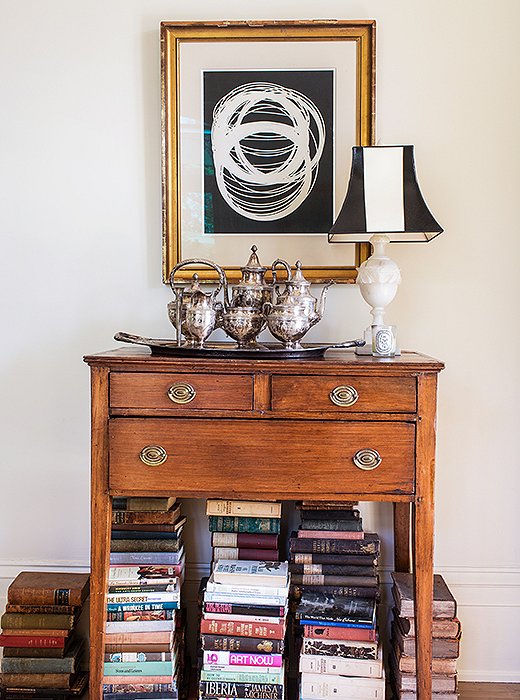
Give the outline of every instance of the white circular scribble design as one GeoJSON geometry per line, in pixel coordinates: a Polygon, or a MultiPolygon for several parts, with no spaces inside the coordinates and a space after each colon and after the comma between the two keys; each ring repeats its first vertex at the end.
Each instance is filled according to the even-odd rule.
{"type": "Polygon", "coordinates": [[[216,180],[220,193],[229,206],[240,215],[256,221],[274,221],[292,214],[305,200],[315,183],[326,137],[323,117],[313,102],[300,92],[273,83],[253,82],[236,88],[221,98],[214,108],[211,138],[216,180]]]}

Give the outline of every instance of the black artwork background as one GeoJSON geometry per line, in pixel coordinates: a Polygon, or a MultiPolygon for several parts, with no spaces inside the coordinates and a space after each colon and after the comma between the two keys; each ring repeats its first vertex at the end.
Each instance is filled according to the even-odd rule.
{"type": "Polygon", "coordinates": [[[203,76],[204,143],[204,232],[209,233],[327,233],[332,226],[333,208],[333,70],[261,71],[204,71],[203,76]],[[273,221],[258,221],[249,219],[235,212],[226,202],[221,195],[216,182],[211,143],[212,114],[215,106],[222,97],[237,87],[252,82],[266,82],[278,84],[302,93],[312,101],[322,115],[325,125],[325,142],[316,180],[309,195],[296,211],[283,218],[273,221]]]}

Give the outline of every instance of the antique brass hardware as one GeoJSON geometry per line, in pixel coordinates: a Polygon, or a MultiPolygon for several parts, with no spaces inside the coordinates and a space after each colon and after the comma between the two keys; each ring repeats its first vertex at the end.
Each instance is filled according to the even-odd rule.
{"type": "Polygon", "coordinates": [[[329,395],[330,400],[335,404],[341,407],[347,407],[353,405],[358,400],[359,396],[358,392],[353,386],[347,385],[341,385],[332,389],[329,395]]]}
{"type": "Polygon", "coordinates": [[[148,445],[143,448],[139,454],[139,459],[145,464],[149,466],[157,466],[163,464],[167,460],[168,456],[166,451],[163,447],[156,445],[148,445]]]}
{"type": "Polygon", "coordinates": [[[194,387],[188,383],[182,382],[178,382],[169,387],[167,394],[170,400],[177,404],[186,404],[191,402],[196,397],[196,391],[194,387]]]}
{"type": "Polygon", "coordinates": [[[363,470],[371,470],[377,468],[381,464],[382,460],[381,456],[375,449],[365,448],[356,452],[353,458],[354,464],[359,468],[363,470]]]}

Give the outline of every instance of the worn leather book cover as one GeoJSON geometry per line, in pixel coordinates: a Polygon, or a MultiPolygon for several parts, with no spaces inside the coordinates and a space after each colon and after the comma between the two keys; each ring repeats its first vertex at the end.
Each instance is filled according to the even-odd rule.
{"type": "Polygon", "coordinates": [[[284,621],[275,624],[259,623],[238,622],[231,620],[213,620],[201,619],[200,630],[202,634],[234,636],[275,639],[283,639],[285,634],[285,625],[284,621]]]}
{"type": "Polygon", "coordinates": [[[263,549],[274,550],[278,549],[278,535],[274,534],[237,533],[218,532],[212,532],[212,547],[225,547],[263,549]]]}
{"type": "Polygon", "coordinates": [[[232,500],[208,499],[206,503],[206,514],[219,516],[256,517],[281,518],[281,512],[282,504],[278,502],[263,501],[248,501],[232,500]]]}
{"type": "Polygon", "coordinates": [[[322,592],[330,595],[363,598],[371,598],[379,600],[380,592],[378,586],[331,586],[305,585],[292,585],[291,590],[292,596],[299,602],[304,591],[322,592]]]}
{"type": "MultiPolygon", "coordinates": [[[[461,633],[461,624],[459,618],[433,618],[432,634],[433,638],[458,639],[461,633]]],[[[404,618],[400,617],[398,612],[394,607],[394,615],[402,632],[403,636],[407,636],[413,638],[415,637],[415,618],[404,618]]]]}
{"type": "Polygon", "coordinates": [[[227,516],[209,516],[209,528],[210,532],[243,533],[274,534],[278,535],[280,532],[280,518],[247,517],[227,516]]]}
{"type": "Polygon", "coordinates": [[[5,608],[6,613],[40,614],[63,615],[75,615],[78,611],[78,607],[74,606],[58,605],[19,605],[7,604],[5,608]]]}
{"type": "Polygon", "coordinates": [[[376,568],[373,566],[356,566],[348,565],[326,564],[301,564],[289,563],[289,571],[294,574],[319,575],[350,576],[376,576],[376,568]]]}
{"type": "Polygon", "coordinates": [[[220,559],[231,560],[246,560],[269,561],[279,561],[279,554],[278,550],[255,549],[247,548],[221,547],[215,547],[213,550],[213,559],[216,561],[220,559]]]}
{"type": "Polygon", "coordinates": [[[376,556],[363,554],[353,554],[309,553],[295,552],[290,554],[290,562],[297,564],[330,564],[360,566],[376,566],[378,560],[376,556]]]}
{"type": "MultiPolygon", "coordinates": [[[[398,692],[409,691],[416,692],[416,675],[413,673],[404,673],[398,669],[398,662],[394,652],[392,651],[389,656],[389,662],[391,670],[392,683],[398,692]]],[[[455,693],[457,689],[457,678],[456,674],[451,675],[439,674],[432,674],[432,693],[455,693]]]]}
{"type": "MultiPolygon", "coordinates": [[[[457,660],[454,658],[432,658],[432,673],[440,675],[454,675],[457,671],[457,660]]],[[[416,667],[415,656],[410,656],[399,654],[396,655],[399,670],[403,673],[412,674],[416,674],[416,667]]]]}
{"type": "Polygon", "coordinates": [[[357,501],[331,501],[327,502],[312,500],[303,500],[296,503],[296,508],[303,510],[307,509],[312,510],[345,510],[353,508],[360,503],[357,501]]]}
{"type": "Polygon", "coordinates": [[[111,552],[127,552],[131,553],[142,552],[178,552],[183,546],[181,539],[116,539],[111,541],[111,552]]]}
{"type": "Polygon", "coordinates": [[[164,524],[148,523],[144,524],[136,523],[122,523],[112,524],[112,532],[128,531],[139,532],[159,532],[182,533],[183,528],[188,518],[184,517],[175,522],[175,524],[164,524]]]}
{"type": "Polygon", "coordinates": [[[0,619],[0,626],[4,629],[38,629],[49,630],[60,629],[69,630],[73,628],[77,621],[77,615],[55,614],[45,614],[31,613],[27,614],[21,613],[4,613],[0,619]]]}
{"type": "Polygon", "coordinates": [[[341,521],[350,520],[361,520],[360,511],[357,509],[351,508],[335,509],[337,508],[329,509],[318,509],[300,508],[300,515],[302,520],[322,520],[329,521],[343,520],[341,521]]]}
{"type": "Polygon", "coordinates": [[[380,552],[380,541],[378,536],[374,533],[365,533],[365,538],[361,540],[317,539],[310,539],[298,538],[294,532],[290,539],[290,552],[297,553],[347,554],[365,554],[378,556],[380,552]]]}
{"type": "Polygon", "coordinates": [[[46,572],[21,572],[14,580],[8,588],[7,603],[14,605],[54,605],[81,606],[89,594],[89,574],[46,572]]]}
{"type": "Polygon", "coordinates": [[[33,688],[66,689],[70,688],[74,679],[72,675],[67,673],[63,674],[59,673],[32,673],[28,674],[10,673],[2,673],[2,677],[1,681],[4,688],[20,688],[31,689],[33,688]]]}
{"type": "MultiPolygon", "coordinates": [[[[434,658],[447,658],[454,659],[458,658],[460,650],[460,638],[451,639],[434,637],[432,643],[432,652],[434,658]]],[[[415,657],[415,637],[405,635],[399,625],[399,617],[392,622],[392,636],[395,646],[403,654],[411,657],[415,657]]]]}
{"type": "Polygon", "coordinates": [[[112,515],[112,524],[155,524],[174,525],[179,520],[180,512],[180,506],[166,511],[135,511],[113,510],[112,515]]]}
{"type": "Polygon", "coordinates": [[[294,574],[290,576],[292,584],[305,587],[309,585],[320,586],[359,586],[375,587],[379,584],[377,576],[346,576],[324,575],[316,575],[294,574]]]}
{"type": "Polygon", "coordinates": [[[73,696],[81,696],[85,691],[88,681],[88,673],[78,673],[74,678],[69,688],[23,688],[5,687],[5,683],[3,690],[2,700],[23,700],[31,698],[37,698],[40,700],[63,700],[64,697],[73,696]]]}
{"type": "Polygon", "coordinates": [[[303,530],[332,531],[339,531],[362,532],[362,520],[360,519],[339,520],[319,519],[306,519],[301,522],[300,529],[303,530]]]}
{"type": "MultiPolygon", "coordinates": [[[[414,611],[413,577],[411,573],[392,572],[392,576],[394,583],[392,590],[396,608],[400,617],[414,617],[414,611]]],[[[457,608],[456,602],[446,583],[441,575],[435,573],[434,581],[433,618],[453,618],[456,616],[457,608]]]]}
{"type": "Polygon", "coordinates": [[[176,497],[114,497],[112,505],[114,510],[151,512],[160,511],[168,511],[176,504],[176,497]]]}
{"type": "Polygon", "coordinates": [[[61,658],[27,658],[5,657],[2,661],[2,672],[14,674],[75,674],[79,669],[79,664],[84,652],[84,645],[82,640],[77,640],[70,648],[66,655],[61,658]]]}

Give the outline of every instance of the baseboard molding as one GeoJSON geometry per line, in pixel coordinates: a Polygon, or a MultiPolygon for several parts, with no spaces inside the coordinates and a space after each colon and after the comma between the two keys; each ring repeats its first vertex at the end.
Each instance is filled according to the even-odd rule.
{"type": "Polygon", "coordinates": [[[516,683],[520,684],[520,671],[502,672],[490,670],[475,670],[466,669],[462,670],[458,670],[458,680],[461,682],[471,682],[475,683],[479,682],[484,683],[488,682],[493,683],[516,683]]]}

